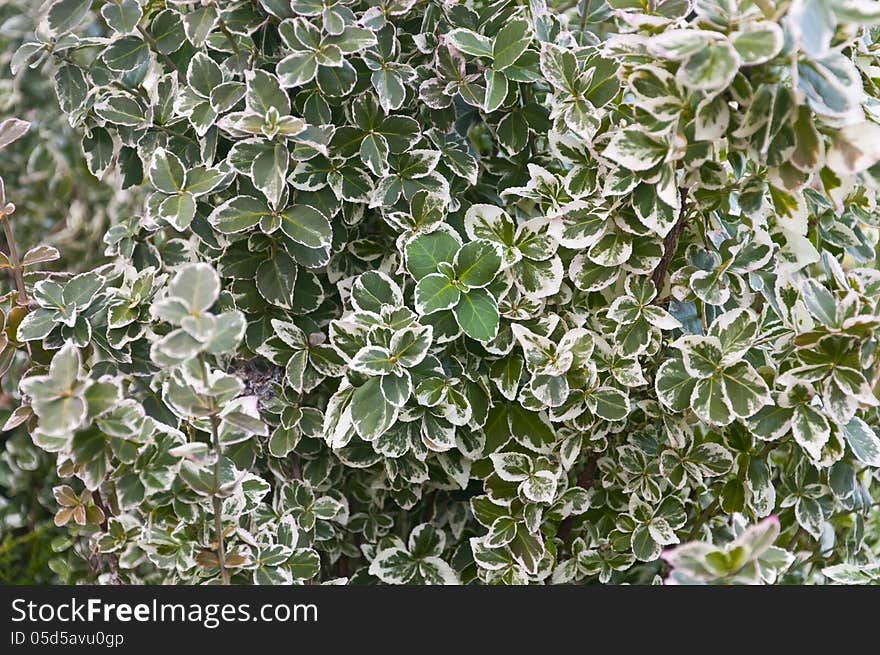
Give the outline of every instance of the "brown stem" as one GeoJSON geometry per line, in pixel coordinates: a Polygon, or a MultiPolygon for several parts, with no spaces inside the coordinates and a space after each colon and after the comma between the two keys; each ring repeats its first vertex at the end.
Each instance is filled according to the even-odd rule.
{"type": "Polygon", "coordinates": [[[214,493],[212,499],[214,514],[215,529],[217,540],[217,558],[222,580],[224,585],[230,585],[230,577],[226,565],[226,557],[223,532],[222,511],[222,503],[219,496],[220,486],[220,470],[222,453],[218,431],[219,420],[215,413],[210,416],[212,441],[216,457],[214,468],[214,493]]]}
{"type": "Polygon", "coordinates": [[[795,545],[801,536],[807,532],[801,527],[799,527],[794,533],[789,541],[784,547],[785,550],[790,551],[795,545]]]}
{"type": "Polygon", "coordinates": [[[155,129],[174,137],[179,138],[188,142],[193,145],[199,146],[198,142],[190,137],[158,123],[155,123],[151,126],[155,129]]]}
{"type": "Polygon", "coordinates": [[[292,453],[290,458],[291,466],[291,475],[292,479],[297,480],[302,480],[302,476],[303,477],[301,464],[298,456],[292,453]]]}
{"type": "Polygon", "coordinates": [[[218,9],[218,18],[217,25],[229,42],[236,56],[240,56],[240,51],[236,40],[223,19],[219,14],[219,9],[216,2],[214,2],[214,7],[218,9]]]}
{"type": "MultiPolygon", "coordinates": [[[[587,458],[584,467],[577,477],[577,486],[589,490],[595,482],[595,477],[598,465],[598,454],[590,453],[587,458]]],[[[566,542],[574,526],[574,516],[567,516],[560,524],[557,535],[559,539],[566,542]]]]}
{"type": "MultiPolygon", "coordinates": [[[[720,504],[720,496],[716,496],[711,503],[704,508],[699,514],[685,541],[693,541],[696,537],[700,529],[711,516],[720,504]]],[[[770,441],[765,444],[761,451],[757,454],[756,459],[764,460],[777,445],[784,442],[783,439],[778,441],[770,441]]],[[[738,472],[738,477],[742,480],[745,475],[744,469],[738,472]]]]}
{"type": "Polygon", "coordinates": [[[703,509],[698,516],[694,524],[685,541],[688,542],[693,541],[699,532],[700,529],[711,516],[717,508],[720,502],[720,496],[715,498],[712,502],[703,509]]]}
{"type": "Polygon", "coordinates": [[[671,261],[675,253],[679,239],[687,224],[687,189],[679,189],[682,199],[679,219],[664,239],[664,252],[660,262],[654,270],[652,274],[652,279],[658,294],[662,291],[671,261]]]}
{"type": "MultiPolygon", "coordinates": [[[[101,532],[108,533],[108,522],[110,514],[109,510],[103,501],[100,490],[96,489],[92,495],[93,502],[102,512],[104,518],[100,526],[101,532]]],[[[117,584],[121,584],[119,573],[118,558],[115,554],[111,553],[107,557],[107,562],[117,584]]]]}

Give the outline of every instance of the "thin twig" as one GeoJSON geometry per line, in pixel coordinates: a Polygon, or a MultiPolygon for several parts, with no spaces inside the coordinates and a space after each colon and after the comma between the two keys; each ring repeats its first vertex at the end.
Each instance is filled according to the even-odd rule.
{"type": "Polygon", "coordinates": [[[138,31],[147,42],[150,47],[163,61],[172,71],[176,71],[177,67],[170,57],[158,49],[158,44],[154,37],[147,32],[142,26],[138,25],[136,27],[138,31]]]}
{"type": "Polygon", "coordinates": [[[12,272],[18,294],[18,305],[27,306],[28,302],[23,276],[23,272],[17,249],[11,224],[8,217],[12,212],[6,213],[7,202],[5,196],[5,189],[2,180],[0,180],[0,220],[3,224],[4,235],[7,245],[12,272]]]}

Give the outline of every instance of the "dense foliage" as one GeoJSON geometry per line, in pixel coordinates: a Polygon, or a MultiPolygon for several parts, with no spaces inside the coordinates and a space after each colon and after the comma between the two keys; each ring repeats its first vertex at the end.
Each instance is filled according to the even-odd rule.
{"type": "MultiPolygon", "coordinates": [[[[2,362],[29,370],[15,377],[21,402],[3,429],[29,429],[32,458],[52,457],[60,481],[53,490],[64,581],[218,583],[649,583],[867,582],[880,578],[875,479],[880,469],[880,288],[877,193],[880,182],[880,4],[871,0],[592,0],[548,2],[421,0],[58,0],[44,4],[35,31],[11,58],[13,76],[37,71],[52,82],[61,114],[78,134],[87,170],[115,190],[95,212],[112,220],[103,237],[103,261],[47,272],[58,252],[45,244],[17,254],[19,213],[0,202],[8,249],[2,362]]],[[[8,200],[34,191],[2,159],[8,200]]],[[[11,118],[0,126],[0,144],[24,133],[28,124],[11,118]]],[[[20,457],[6,457],[7,479],[15,476],[20,457]]]]}

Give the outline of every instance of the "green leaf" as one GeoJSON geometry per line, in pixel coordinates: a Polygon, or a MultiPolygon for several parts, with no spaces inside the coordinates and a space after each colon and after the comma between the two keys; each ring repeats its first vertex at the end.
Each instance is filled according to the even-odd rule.
{"type": "Polygon", "coordinates": [[[310,579],[314,578],[319,572],[321,563],[319,555],[317,551],[311,548],[297,548],[286,562],[286,566],[290,571],[293,578],[297,580],[310,579]]]}
{"type": "Polygon", "coordinates": [[[577,60],[573,53],[552,43],[543,42],[540,57],[540,68],[549,83],[558,90],[572,94],[576,93],[576,87],[578,75],[578,69],[577,60]]]}
{"type": "Polygon", "coordinates": [[[504,398],[511,401],[515,399],[519,389],[519,384],[522,374],[524,362],[520,356],[512,354],[492,362],[490,369],[490,376],[493,381],[504,398]]]}
{"type": "Polygon", "coordinates": [[[758,320],[750,309],[738,308],[725,313],[716,317],[711,326],[708,334],[712,337],[717,337],[722,358],[717,360],[732,363],[747,353],[753,342],[758,332],[758,320]]]}
{"type": "Polygon", "coordinates": [[[380,385],[382,394],[386,401],[395,407],[403,407],[412,394],[412,383],[410,375],[405,371],[400,372],[393,372],[383,376],[380,385]]]}
{"type": "Polygon", "coordinates": [[[96,127],[91,129],[91,134],[83,137],[82,142],[82,147],[85,155],[88,168],[93,175],[100,177],[108,170],[113,161],[114,145],[113,140],[108,131],[101,127],[96,127]]]}
{"type": "Polygon", "coordinates": [[[731,35],[731,43],[741,58],[742,64],[748,66],[762,64],[776,56],[781,51],[784,40],[782,29],[775,23],[762,21],[755,23],[748,23],[739,30],[731,35]]]}
{"type": "Polygon", "coordinates": [[[72,390],[80,375],[82,366],[79,350],[68,341],[53,357],[49,369],[49,378],[56,389],[62,394],[68,393],[72,390]]]}
{"type": "MultiPolygon", "coordinates": [[[[850,114],[861,101],[863,90],[858,71],[850,59],[838,52],[829,52],[820,58],[798,60],[798,87],[805,95],[814,112],[829,116],[845,116],[850,114]]],[[[844,139],[848,143],[858,144],[857,129],[852,138],[844,139]]],[[[836,163],[830,167],[837,171],[842,169],[836,163]]],[[[875,123],[866,123],[867,126],[875,123]]]]}
{"type": "Polygon", "coordinates": [[[332,237],[332,227],[325,215],[313,207],[303,204],[289,206],[279,214],[281,221],[281,229],[291,240],[310,248],[326,247],[330,244],[332,237]]]}
{"type": "Polygon", "coordinates": [[[186,171],[178,157],[162,148],[158,148],[154,151],[148,171],[148,175],[152,185],[158,190],[168,194],[175,194],[184,189],[186,177],[186,171]]]}
{"type": "Polygon", "coordinates": [[[697,380],[691,396],[691,406],[695,414],[703,421],[710,425],[717,425],[722,426],[727,425],[733,421],[735,417],[730,401],[727,396],[722,381],[714,376],[697,380]]]}
{"type": "Polygon", "coordinates": [[[390,347],[392,353],[401,366],[408,368],[414,367],[421,363],[425,358],[432,342],[433,328],[429,325],[427,326],[409,327],[399,331],[392,337],[390,347]]]}
{"type": "Polygon", "coordinates": [[[204,98],[209,98],[213,90],[223,83],[223,75],[219,66],[213,60],[203,53],[199,52],[190,60],[186,76],[187,84],[200,95],[204,98]]]}
{"type": "Polygon", "coordinates": [[[272,207],[277,207],[281,199],[286,186],[286,178],[290,156],[286,146],[276,142],[275,145],[260,152],[253,161],[251,169],[251,178],[254,184],[266,197],[272,207]]]}
{"type": "Polygon", "coordinates": [[[484,36],[464,28],[456,28],[446,34],[446,37],[454,47],[464,53],[479,57],[492,57],[494,48],[492,40],[484,36]]]}
{"type": "Polygon", "coordinates": [[[218,10],[212,6],[204,6],[187,13],[183,16],[184,27],[187,37],[194,47],[200,47],[204,44],[208,36],[215,26],[219,17],[218,10]]]}
{"type": "Polygon", "coordinates": [[[666,157],[669,149],[667,144],[659,137],[651,134],[639,127],[629,127],[614,133],[610,141],[603,152],[603,156],[623,167],[633,171],[643,171],[652,168],[663,161],[666,157]]]}
{"type": "Polygon", "coordinates": [[[880,578],[880,565],[876,564],[864,564],[860,565],[845,563],[822,568],[822,574],[836,582],[847,585],[856,585],[870,584],[880,578]]]}
{"type": "Polygon", "coordinates": [[[495,338],[498,331],[500,317],[495,299],[487,290],[480,288],[476,288],[460,295],[460,299],[453,309],[456,320],[466,335],[478,341],[487,342],[495,338]]]}
{"type": "Polygon", "coordinates": [[[218,355],[231,353],[238,347],[245,333],[246,323],[244,314],[236,309],[220,313],[216,318],[216,325],[214,333],[205,347],[206,351],[218,355]]]}
{"type": "Polygon", "coordinates": [[[765,440],[775,440],[780,438],[790,430],[793,411],[791,407],[780,407],[772,404],[766,406],[750,418],[749,425],[754,434],[759,438],[765,440]]]}
{"type": "Polygon", "coordinates": [[[502,72],[491,69],[486,69],[484,75],[486,82],[486,90],[483,107],[485,112],[490,113],[498,109],[503,103],[508,94],[508,79],[502,72]]]}
{"type": "Polygon", "coordinates": [[[368,133],[361,143],[359,152],[361,159],[374,175],[379,176],[385,175],[388,167],[387,161],[389,150],[388,142],[381,134],[373,133],[368,133]]]}
{"type": "Polygon", "coordinates": [[[496,35],[492,48],[493,68],[498,72],[514,64],[527,48],[531,41],[530,25],[528,21],[521,19],[516,19],[506,23],[496,35]]]}
{"type": "Polygon", "coordinates": [[[379,377],[373,377],[353,392],[351,399],[351,420],[357,434],[366,441],[373,441],[383,434],[393,425],[397,418],[398,409],[385,400],[381,392],[379,377]]]}
{"type": "Polygon", "coordinates": [[[100,291],[104,283],[104,278],[92,272],[86,272],[75,276],[67,282],[62,293],[62,303],[66,306],[75,305],[81,308],[88,307],[95,299],[96,294],[100,291]]]}
{"type": "Polygon", "coordinates": [[[830,428],[826,419],[812,407],[807,405],[799,405],[795,409],[792,420],[792,433],[796,442],[815,460],[821,459],[822,449],[830,437],[830,428]]]}
{"type": "Polygon", "coordinates": [[[169,284],[168,289],[169,296],[182,301],[194,316],[209,309],[217,300],[220,290],[220,281],[217,274],[210,265],[203,263],[185,264],[179,269],[169,284]]]}
{"type": "Polygon", "coordinates": [[[439,273],[433,273],[427,275],[419,280],[415,288],[415,306],[420,315],[426,315],[455,307],[460,301],[461,293],[448,277],[439,273]]]}
{"type": "Polygon", "coordinates": [[[657,559],[662,551],[662,547],[654,539],[647,525],[640,525],[633,531],[631,543],[633,553],[638,560],[648,562],[657,559]]]}
{"type": "Polygon", "coordinates": [[[742,60],[736,49],[728,41],[722,41],[705,47],[689,57],[679,68],[676,76],[677,82],[690,89],[710,92],[726,88],[732,81],[739,69],[742,60]]]}
{"type": "Polygon", "coordinates": [[[141,126],[146,120],[146,116],[143,107],[136,101],[128,96],[116,95],[107,96],[94,106],[94,111],[99,117],[108,122],[126,126],[137,127],[141,126]]]}
{"type": "Polygon", "coordinates": [[[817,281],[812,279],[806,279],[800,289],[801,295],[807,308],[813,316],[826,326],[833,327],[837,325],[836,313],[837,311],[837,303],[832,293],[817,281]]]}
{"type": "Polygon", "coordinates": [[[101,7],[101,15],[112,29],[122,34],[132,32],[142,17],[142,12],[141,8],[136,0],[117,0],[101,7]]]}
{"type": "Polygon", "coordinates": [[[460,248],[455,256],[453,264],[457,280],[468,288],[473,289],[487,286],[494,280],[501,268],[502,260],[500,248],[493,242],[486,240],[476,240],[466,244],[460,248]]]}
{"type": "Polygon", "coordinates": [[[460,240],[448,231],[442,229],[426,234],[417,236],[406,244],[405,249],[407,270],[415,279],[419,280],[429,274],[438,272],[438,265],[442,262],[452,263],[460,246],[460,240]]]}
{"type": "Polygon", "coordinates": [[[178,12],[171,10],[165,10],[159,12],[154,18],[149,30],[156,42],[158,51],[163,54],[170,54],[175,52],[180,49],[186,39],[186,35],[181,17],[178,12]]]}
{"type": "Polygon", "coordinates": [[[611,387],[602,387],[592,392],[588,397],[591,401],[595,403],[595,413],[602,418],[609,421],[619,421],[625,419],[630,410],[630,405],[628,396],[622,392],[611,387]]]}
{"type": "Polygon", "coordinates": [[[808,533],[816,539],[820,538],[823,532],[824,518],[821,506],[817,500],[812,498],[800,497],[795,505],[795,517],[798,524],[808,533]]]}
{"type": "Polygon", "coordinates": [[[723,359],[723,349],[720,341],[717,337],[711,336],[704,337],[695,335],[685,335],[672,344],[681,351],[684,366],[690,375],[700,378],[712,377],[719,369],[723,359]]]}
{"type": "Polygon", "coordinates": [[[537,471],[529,476],[522,484],[520,488],[524,497],[533,502],[542,502],[547,503],[552,502],[556,494],[557,480],[555,475],[549,471],[537,471]]]}
{"type": "Polygon", "coordinates": [[[113,71],[123,73],[137,69],[149,61],[149,46],[144,40],[135,36],[126,36],[114,41],[102,52],[102,58],[107,67],[113,71]]]}
{"type": "Polygon", "coordinates": [[[269,302],[280,307],[288,308],[292,304],[297,275],[297,267],[293,260],[283,251],[276,251],[273,255],[259,265],[256,274],[256,282],[257,288],[261,295],[269,302]]]}
{"type": "Polygon", "coordinates": [[[506,246],[508,250],[505,254],[506,262],[511,263],[516,260],[512,256],[511,250],[514,244],[516,227],[512,219],[502,208],[488,204],[473,204],[468,209],[464,218],[465,231],[471,240],[483,239],[497,242],[506,246]]]}
{"type": "Polygon", "coordinates": [[[323,42],[329,45],[334,45],[340,48],[343,53],[348,54],[358,52],[375,45],[377,41],[375,33],[369,29],[351,26],[346,26],[339,34],[333,33],[323,42]]]}
{"type": "Polygon", "coordinates": [[[729,402],[731,409],[735,415],[741,418],[749,418],[771,401],[768,386],[748,362],[738,362],[722,371],[724,392],[729,402]]]}
{"type": "Polygon", "coordinates": [[[382,108],[387,112],[399,109],[402,105],[406,97],[406,91],[405,78],[398,70],[393,68],[383,67],[382,69],[374,72],[371,77],[372,84],[377,93],[382,108]]]}
{"type": "Polygon", "coordinates": [[[550,448],[556,441],[556,434],[554,429],[543,414],[525,409],[520,404],[514,404],[509,407],[507,415],[510,433],[516,441],[533,451],[540,453],[548,452],[550,448]]]}
{"type": "Polygon", "coordinates": [[[408,584],[418,572],[418,563],[411,559],[410,554],[401,548],[393,548],[380,551],[370,564],[369,572],[387,584],[408,584]]]}
{"type": "Polygon", "coordinates": [[[720,36],[715,32],[704,30],[676,29],[669,29],[651,38],[648,44],[648,48],[651,53],[663,58],[678,60],[685,59],[704,50],[708,45],[716,40],[720,36]]]}
{"type": "Polygon", "coordinates": [[[403,303],[403,297],[399,287],[387,274],[377,271],[368,271],[356,278],[351,291],[351,302],[358,309],[379,314],[384,306],[400,307],[403,303]]]}
{"type": "Polygon", "coordinates": [[[609,268],[620,266],[630,258],[633,250],[633,244],[632,237],[623,231],[607,233],[592,245],[587,251],[587,255],[592,262],[602,267],[609,268]]]}
{"type": "Polygon", "coordinates": [[[73,30],[81,23],[88,13],[91,6],[91,0],[56,0],[49,9],[46,18],[47,24],[52,35],[57,36],[73,30]]]}
{"type": "Polygon", "coordinates": [[[880,467],[880,440],[875,430],[859,417],[854,417],[843,427],[843,433],[854,454],[859,461],[869,466],[880,467]]]}
{"type": "Polygon", "coordinates": [[[311,81],[316,75],[318,68],[316,56],[314,52],[295,52],[283,58],[276,66],[276,72],[282,86],[286,88],[297,87],[301,86],[311,81]]]}
{"type": "Polygon", "coordinates": [[[182,231],[188,228],[196,212],[196,202],[194,197],[190,193],[184,192],[179,194],[168,196],[160,203],[158,211],[159,217],[165,220],[173,226],[177,231],[182,231]]]}
{"type": "Polygon", "coordinates": [[[738,477],[728,481],[721,490],[721,508],[728,513],[741,512],[745,505],[745,487],[742,481],[738,477]]]}
{"type": "Polygon", "coordinates": [[[366,346],[358,351],[349,364],[352,369],[369,375],[385,375],[391,372],[396,367],[390,352],[387,348],[377,346],[366,346]]]}
{"type": "Polygon", "coordinates": [[[492,462],[495,473],[503,480],[511,482],[518,482],[526,480],[531,474],[532,469],[532,465],[528,456],[518,453],[494,453],[489,455],[492,462]]]}
{"type": "Polygon", "coordinates": [[[22,342],[27,341],[33,341],[42,339],[49,335],[54,328],[56,324],[54,319],[56,315],[54,311],[39,308],[34,311],[27,314],[19,325],[16,334],[17,340],[22,342]]]}
{"type": "Polygon", "coordinates": [[[236,196],[216,207],[208,217],[208,221],[219,231],[226,234],[238,233],[250,229],[259,223],[263,218],[271,215],[270,211],[263,202],[251,196],[236,196]]]}

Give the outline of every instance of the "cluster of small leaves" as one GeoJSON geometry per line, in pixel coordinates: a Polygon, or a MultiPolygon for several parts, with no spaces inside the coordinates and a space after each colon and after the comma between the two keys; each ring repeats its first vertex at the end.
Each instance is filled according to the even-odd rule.
{"type": "Polygon", "coordinates": [[[28,312],[16,329],[16,342],[54,352],[50,366],[35,365],[20,384],[23,403],[6,426],[28,423],[35,445],[57,457],[57,523],[67,523],[84,553],[107,560],[103,581],[221,582],[496,583],[648,582],[703,583],[869,581],[876,577],[875,542],[865,534],[880,463],[880,284],[876,195],[880,182],[880,7],[866,0],[696,0],[545,2],[421,0],[54,1],[33,37],[13,56],[13,68],[51,70],[58,101],[81,138],[88,170],[146,191],[139,214],[119,217],[103,238],[109,264],[72,277],[47,274],[27,284],[28,312]]]}
{"type": "MultiPolygon", "coordinates": [[[[102,249],[97,246],[110,223],[109,217],[131,215],[141,203],[139,188],[122,191],[113,174],[100,181],[86,169],[81,148],[81,134],[69,124],[68,118],[57,102],[50,71],[39,68],[12,72],[10,62],[23,41],[33,39],[34,25],[43,17],[45,2],[9,1],[0,5],[0,117],[15,116],[30,123],[30,129],[0,151],[0,168],[8,198],[16,207],[10,219],[19,254],[27,265],[22,270],[25,280],[44,275],[45,270],[64,271],[71,275],[91,268],[103,261],[102,249]]],[[[0,552],[2,579],[8,583],[57,581],[67,575],[63,570],[84,563],[65,548],[63,538],[50,548],[52,539],[69,531],[53,527],[52,520],[58,505],[52,493],[55,457],[34,447],[25,425],[0,433],[0,552]]],[[[14,289],[6,286],[5,273],[12,273],[5,265],[0,273],[0,310],[5,316],[6,347],[2,349],[0,383],[0,426],[19,404],[16,394],[18,381],[32,361],[47,364],[52,356],[33,343],[27,349],[15,344],[17,325],[25,312],[14,289]]],[[[8,256],[9,250],[4,237],[0,237],[0,247],[8,256]]]]}

